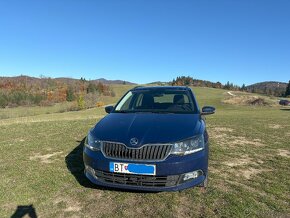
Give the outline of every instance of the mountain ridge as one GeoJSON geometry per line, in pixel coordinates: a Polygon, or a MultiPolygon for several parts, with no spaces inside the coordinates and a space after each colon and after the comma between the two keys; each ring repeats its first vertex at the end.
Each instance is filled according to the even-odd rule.
{"type": "MultiPolygon", "coordinates": [[[[32,81],[34,80],[38,81],[42,79],[51,79],[57,81],[65,82],[69,83],[70,81],[74,81],[84,79],[86,78],[76,79],[77,78],[64,77],[54,77],[56,78],[50,77],[36,77],[24,75],[20,75],[18,76],[10,76],[12,77],[6,76],[0,76],[0,80],[6,80],[11,81],[20,79],[24,79],[32,81]]],[[[129,81],[121,80],[111,80],[103,78],[96,78],[98,79],[88,80],[86,81],[96,82],[100,82],[107,85],[116,84],[124,84],[131,85],[135,85],[137,84],[129,81]]]]}
{"type": "Polygon", "coordinates": [[[262,93],[272,95],[283,95],[285,92],[287,85],[288,84],[284,82],[272,81],[263,81],[265,82],[260,82],[256,83],[246,86],[247,90],[247,91],[252,92],[262,93]]]}

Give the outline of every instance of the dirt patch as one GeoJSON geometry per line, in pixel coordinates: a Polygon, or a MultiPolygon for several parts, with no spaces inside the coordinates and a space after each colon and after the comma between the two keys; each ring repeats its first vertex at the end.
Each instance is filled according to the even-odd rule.
{"type": "Polygon", "coordinates": [[[270,171],[267,169],[259,169],[250,167],[250,168],[245,169],[241,170],[238,170],[237,175],[238,176],[242,176],[249,180],[252,177],[263,172],[270,171]]]}
{"type": "Polygon", "coordinates": [[[230,169],[231,172],[234,173],[235,173],[236,169],[237,171],[241,170],[245,173],[246,177],[254,170],[256,170],[253,168],[246,168],[248,169],[244,172],[245,171],[241,169],[246,169],[244,168],[248,166],[247,165],[253,166],[254,165],[258,167],[259,166],[264,163],[264,161],[260,159],[254,158],[252,158],[247,155],[243,155],[243,156],[235,158],[232,158],[227,161],[223,162],[223,164],[229,167],[234,167],[234,169],[230,169]],[[250,172],[246,171],[249,169],[250,169],[250,172]]]}
{"type": "Polygon", "coordinates": [[[223,133],[219,133],[211,132],[210,137],[212,137],[216,139],[225,139],[229,136],[227,134],[223,133]]]}
{"type": "Polygon", "coordinates": [[[231,96],[236,96],[236,95],[229,91],[229,92],[226,93],[229,94],[231,96]]]}
{"type": "Polygon", "coordinates": [[[73,205],[69,206],[63,211],[68,212],[76,212],[81,210],[81,207],[78,205],[74,205],[72,206],[73,205]]]}
{"type": "Polygon", "coordinates": [[[211,128],[210,131],[210,137],[212,137],[216,139],[224,139],[228,137],[228,133],[232,133],[234,130],[230,128],[226,127],[213,127],[215,128],[211,128]]]}
{"type": "Polygon", "coordinates": [[[242,170],[239,170],[243,176],[247,179],[249,179],[253,176],[262,172],[263,172],[263,170],[257,169],[250,167],[250,168],[242,170]]]}
{"type": "Polygon", "coordinates": [[[263,146],[264,146],[264,144],[261,139],[256,138],[256,139],[247,138],[243,136],[232,136],[233,132],[234,134],[234,129],[227,127],[211,127],[209,133],[210,131],[210,138],[216,139],[218,143],[218,144],[223,145],[230,146],[228,147],[239,145],[243,146],[244,145],[263,146]]]}
{"type": "Polygon", "coordinates": [[[33,160],[38,160],[43,163],[51,163],[54,161],[52,160],[51,159],[51,158],[61,154],[63,153],[61,150],[60,152],[56,152],[48,154],[42,155],[39,153],[34,154],[34,156],[32,156],[28,159],[33,160]]]}
{"type": "Polygon", "coordinates": [[[233,132],[233,129],[226,127],[215,127],[213,130],[216,132],[233,132]]]}
{"type": "Polygon", "coordinates": [[[290,151],[282,149],[278,149],[277,152],[278,150],[278,155],[284,157],[288,157],[289,159],[290,155],[290,151]]]}
{"type": "Polygon", "coordinates": [[[242,165],[246,165],[250,163],[253,163],[253,159],[248,157],[242,157],[244,158],[231,159],[230,161],[224,162],[224,164],[230,167],[240,166],[242,165]]]}
{"type": "Polygon", "coordinates": [[[260,146],[264,146],[264,145],[261,141],[260,139],[247,139],[246,137],[240,136],[239,137],[235,137],[230,143],[234,145],[247,145],[260,146]]]}
{"type": "Polygon", "coordinates": [[[269,124],[269,128],[274,129],[278,129],[282,128],[282,126],[278,124],[269,124]]]}

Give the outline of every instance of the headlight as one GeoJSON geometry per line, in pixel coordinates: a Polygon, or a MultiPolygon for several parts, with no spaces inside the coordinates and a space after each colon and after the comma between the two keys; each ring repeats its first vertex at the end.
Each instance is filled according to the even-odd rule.
{"type": "Polygon", "coordinates": [[[171,154],[184,155],[185,155],[197,152],[204,149],[204,137],[203,135],[199,135],[199,136],[186,140],[179,142],[174,143],[173,146],[172,151],[171,149],[171,154]]]}
{"type": "Polygon", "coordinates": [[[101,141],[97,140],[92,136],[90,132],[89,133],[86,138],[85,142],[85,146],[92,150],[92,151],[96,151],[101,149],[101,141]]]}

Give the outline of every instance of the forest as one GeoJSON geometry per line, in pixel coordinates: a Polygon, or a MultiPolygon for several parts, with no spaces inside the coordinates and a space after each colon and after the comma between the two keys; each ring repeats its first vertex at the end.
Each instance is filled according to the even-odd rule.
{"type": "Polygon", "coordinates": [[[93,107],[98,103],[100,96],[114,96],[115,94],[109,86],[98,81],[88,81],[84,78],[78,79],[62,78],[52,79],[54,78],[45,77],[37,78],[25,76],[21,76],[17,77],[0,77],[0,108],[23,106],[32,106],[36,105],[41,106],[49,106],[56,103],[67,102],[76,102],[74,110],[78,110],[93,107]]]}
{"type": "Polygon", "coordinates": [[[286,97],[290,95],[290,80],[287,86],[287,83],[279,82],[271,82],[273,81],[257,83],[250,85],[247,86],[244,84],[241,86],[232,83],[228,81],[225,85],[220,82],[213,82],[204,80],[194,79],[193,77],[187,76],[180,76],[170,82],[171,85],[180,86],[190,86],[205,87],[218,88],[235,91],[244,91],[254,93],[263,94],[271,96],[282,97],[286,97]]]}

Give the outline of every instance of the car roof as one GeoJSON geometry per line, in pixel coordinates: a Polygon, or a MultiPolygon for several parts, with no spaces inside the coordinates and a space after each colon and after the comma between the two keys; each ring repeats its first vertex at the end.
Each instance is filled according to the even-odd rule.
{"type": "Polygon", "coordinates": [[[172,90],[185,91],[192,90],[188,87],[184,86],[138,86],[136,87],[131,90],[136,90],[140,91],[145,90],[172,90]]]}

